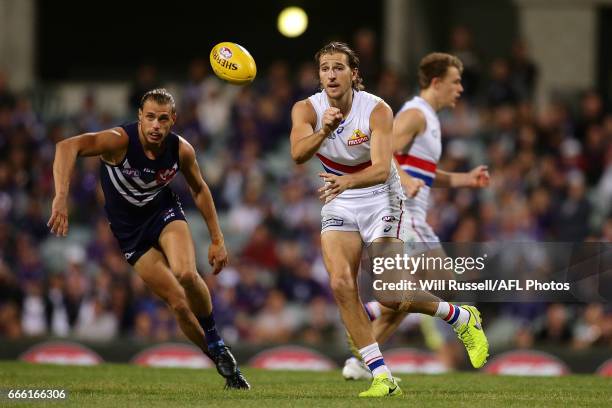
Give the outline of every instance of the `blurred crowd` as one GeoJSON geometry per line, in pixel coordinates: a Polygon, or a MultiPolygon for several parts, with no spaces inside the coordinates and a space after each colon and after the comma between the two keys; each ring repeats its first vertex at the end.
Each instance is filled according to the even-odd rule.
{"type": "MultiPolygon", "coordinates": [[[[195,59],[187,69],[187,80],[169,85],[159,79],[156,66],[141,66],[133,82],[128,103],[131,109],[122,117],[113,117],[96,106],[96,94],[87,95],[78,114],[42,121],[29,96],[16,94],[8,87],[8,77],[0,72],[0,338],[16,339],[45,335],[101,341],[122,337],[145,341],[164,341],[182,336],[170,312],[143,284],[122,257],[106,222],[98,179],[99,159],[79,159],[72,180],[70,210],[71,231],[67,240],[51,237],[46,226],[53,192],[52,168],[55,144],[66,137],[107,128],[135,118],[140,96],[148,89],[168,85],[177,98],[178,120],[174,130],[194,144],[202,170],[213,194],[232,261],[221,274],[213,278],[205,257],[199,256],[199,268],[212,291],[217,322],[228,342],[253,344],[299,342],[314,344],[343,343],[344,333],[328,285],[319,247],[320,211],[316,162],[296,167],[289,157],[288,142],[291,104],[318,91],[317,68],[311,60],[294,67],[282,60],[272,62],[251,86],[235,87],[222,83],[210,73],[207,59],[195,59]]],[[[531,241],[612,242],[612,113],[595,89],[537,106],[533,100],[539,72],[523,42],[516,40],[509,56],[482,56],[474,47],[469,29],[458,27],[453,30],[448,51],[458,55],[466,66],[463,75],[465,93],[455,110],[441,113],[444,147],[440,168],[449,171],[467,171],[479,164],[488,164],[493,184],[483,191],[434,189],[429,222],[443,242],[531,241]]],[[[487,325],[496,327],[491,336],[509,344],[527,347],[542,341],[581,348],[593,345],[612,345],[612,310],[603,304],[488,304],[487,325]]],[[[375,33],[360,29],[352,43],[361,57],[366,89],[384,98],[395,111],[417,91],[414,84],[377,62],[375,33]]],[[[173,184],[189,215],[196,212],[184,182],[173,184]]],[[[198,250],[207,249],[206,229],[193,227],[198,250]]],[[[400,332],[393,341],[413,338],[400,332]]]]}

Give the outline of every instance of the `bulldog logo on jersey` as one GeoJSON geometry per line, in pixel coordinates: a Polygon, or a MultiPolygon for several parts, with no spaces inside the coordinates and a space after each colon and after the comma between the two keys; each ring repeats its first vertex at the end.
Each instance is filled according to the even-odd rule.
{"type": "Polygon", "coordinates": [[[176,173],[176,168],[172,168],[170,169],[162,169],[157,171],[156,176],[156,180],[160,183],[165,183],[169,181],[173,178],[176,173]]]}
{"type": "Polygon", "coordinates": [[[347,143],[348,146],[355,146],[363,143],[369,141],[369,136],[364,133],[358,129],[355,129],[350,137],[348,138],[347,143]]]}

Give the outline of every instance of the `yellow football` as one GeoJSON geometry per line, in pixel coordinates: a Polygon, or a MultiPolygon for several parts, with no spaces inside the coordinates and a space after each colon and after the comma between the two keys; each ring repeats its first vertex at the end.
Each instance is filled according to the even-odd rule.
{"type": "Polygon", "coordinates": [[[229,42],[221,42],[213,47],[210,54],[210,63],[215,74],[220,78],[232,84],[241,85],[249,83],[255,78],[257,71],[255,60],[245,48],[235,43],[229,42]]]}

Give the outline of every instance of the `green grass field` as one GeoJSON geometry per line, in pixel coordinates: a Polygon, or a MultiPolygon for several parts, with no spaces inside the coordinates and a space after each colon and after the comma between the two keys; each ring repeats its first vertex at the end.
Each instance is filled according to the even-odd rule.
{"type": "MultiPolygon", "coordinates": [[[[575,375],[557,378],[491,376],[477,373],[460,373],[434,376],[404,375],[401,383],[405,396],[380,400],[362,400],[355,396],[369,385],[365,382],[345,382],[338,371],[320,373],[310,372],[243,370],[254,388],[250,391],[223,391],[223,380],[212,370],[149,368],[116,364],[105,364],[94,367],[73,367],[46,365],[33,365],[17,362],[0,362],[0,388],[5,393],[10,388],[63,388],[69,391],[68,400],[48,404],[53,406],[120,407],[148,407],[193,406],[204,407],[231,406],[268,408],[277,406],[342,407],[380,406],[429,407],[612,407],[612,380],[591,375],[575,375]]],[[[46,406],[43,402],[10,403],[0,399],[0,406],[46,406]]]]}

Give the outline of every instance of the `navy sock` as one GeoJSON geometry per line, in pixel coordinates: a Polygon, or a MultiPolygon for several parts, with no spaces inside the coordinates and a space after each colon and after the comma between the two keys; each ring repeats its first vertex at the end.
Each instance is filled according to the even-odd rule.
{"type": "Polygon", "coordinates": [[[199,319],[199,322],[202,327],[204,331],[206,341],[210,352],[215,353],[224,345],[224,343],[216,329],[214,317],[212,313],[209,316],[203,317],[199,319]]]}

